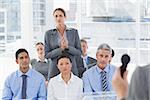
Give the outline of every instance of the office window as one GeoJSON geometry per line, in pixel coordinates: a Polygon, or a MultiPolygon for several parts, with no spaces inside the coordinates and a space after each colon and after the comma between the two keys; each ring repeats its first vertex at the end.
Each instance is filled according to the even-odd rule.
{"type": "Polygon", "coordinates": [[[9,36],[8,34],[7,38],[7,42],[10,43],[14,41],[14,36],[9,36]]]}
{"type": "Polygon", "coordinates": [[[34,3],[33,6],[33,10],[39,10],[39,4],[38,3],[34,3]]]}
{"type": "Polygon", "coordinates": [[[33,17],[36,18],[44,18],[45,17],[45,13],[43,11],[39,11],[37,12],[33,12],[33,17]]]}
{"type": "Polygon", "coordinates": [[[16,40],[21,39],[21,36],[16,36],[16,40]]]}
{"type": "Polygon", "coordinates": [[[40,25],[45,25],[45,20],[44,19],[40,19],[40,25]]]}
{"type": "Polygon", "coordinates": [[[41,10],[45,10],[45,4],[41,4],[39,5],[40,9],[41,10]]]}
{"type": "Polygon", "coordinates": [[[4,33],[5,32],[5,28],[4,27],[0,27],[0,33],[4,33]]]}
{"type": "Polygon", "coordinates": [[[37,10],[35,11],[40,10],[45,10],[45,3],[39,3],[35,2],[33,5],[33,10],[37,10]]]}
{"type": "Polygon", "coordinates": [[[5,36],[0,36],[0,41],[4,41],[5,40],[5,36]]]}
{"type": "Polygon", "coordinates": [[[33,0],[33,2],[45,2],[45,0],[33,0]]]}
{"type": "Polygon", "coordinates": [[[69,10],[70,9],[70,5],[68,4],[70,4],[70,0],[53,0],[54,3],[53,6],[54,4],[53,9],[60,7],[60,8],[64,8],[65,10],[69,10]]]}
{"type": "Polygon", "coordinates": [[[35,27],[33,28],[34,32],[39,32],[40,31],[40,27],[35,27]]]}
{"type": "Polygon", "coordinates": [[[4,20],[5,16],[4,18],[4,12],[0,12],[0,24],[4,24],[5,23],[4,20]]]}

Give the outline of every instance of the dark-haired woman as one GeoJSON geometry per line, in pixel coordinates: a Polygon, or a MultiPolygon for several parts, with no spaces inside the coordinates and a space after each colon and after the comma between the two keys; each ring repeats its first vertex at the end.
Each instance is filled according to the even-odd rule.
{"type": "Polygon", "coordinates": [[[39,72],[45,77],[46,81],[46,85],[48,85],[48,82],[50,78],[51,63],[51,62],[50,58],[49,60],[45,58],[45,54],[44,45],[42,42],[37,42],[39,43],[36,43],[35,47],[37,52],[37,56],[39,56],[35,59],[31,59],[30,63],[31,63],[33,69],[34,69],[39,72]]]}
{"type": "Polygon", "coordinates": [[[81,54],[81,50],[80,41],[79,37],[78,32],[76,29],[72,28],[68,28],[65,24],[66,16],[66,12],[61,8],[56,8],[53,13],[54,18],[56,23],[56,28],[54,29],[48,30],[45,34],[45,39],[44,37],[45,43],[45,52],[46,58],[51,58],[52,62],[52,69],[50,73],[50,76],[51,78],[59,74],[60,73],[56,65],[57,60],[58,56],[60,56],[64,50],[68,52],[70,57],[72,61],[72,66],[73,64],[72,71],[73,73],[78,76],[78,71],[76,63],[75,56],[80,56],[81,54]]]}

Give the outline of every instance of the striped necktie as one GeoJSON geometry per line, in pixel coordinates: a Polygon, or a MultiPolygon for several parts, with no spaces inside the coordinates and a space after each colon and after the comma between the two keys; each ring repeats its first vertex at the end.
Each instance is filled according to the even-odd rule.
{"type": "Polygon", "coordinates": [[[27,75],[22,75],[22,99],[26,99],[26,95],[27,83],[27,75]]]}
{"type": "Polygon", "coordinates": [[[106,72],[104,71],[101,72],[102,85],[102,91],[107,91],[107,87],[108,87],[107,81],[106,72]]]}

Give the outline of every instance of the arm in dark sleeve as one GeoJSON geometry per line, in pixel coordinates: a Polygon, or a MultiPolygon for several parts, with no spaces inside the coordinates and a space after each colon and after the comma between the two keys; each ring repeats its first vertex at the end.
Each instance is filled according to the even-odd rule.
{"type": "MultiPolygon", "coordinates": [[[[72,54],[73,55],[81,55],[81,48],[80,41],[79,37],[78,32],[77,30],[72,31],[74,32],[73,35],[74,33],[75,42],[75,46],[73,47],[74,46],[69,46],[68,49],[68,53],[72,54]]],[[[70,40],[70,42],[71,42],[71,41],[70,40]]]]}
{"type": "Polygon", "coordinates": [[[32,59],[31,58],[30,63],[33,69],[34,66],[33,65],[38,61],[36,59],[32,59]]]}
{"type": "Polygon", "coordinates": [[[80,79],[81,78],[83,74],[86,70],[86,68],[84,68],[84,65],[83,60],[81,56],[76,56],[76,62],[79,74],[80,79]]]}
{"type": "Polygon", "coordinates": [[[47,31],[45,34],[44,40],[45,46],[45,56],[48,60],[49,58],[53,59],[57,57],[62,54],[62,49],[58,47],[59,48],[52,49],[50,44],[50,40],[51,36],[50,35],[52,34],[49,34],[53,31],[47,31]]]}
{"type": "Polygon", "coordinates": [[[49,82],[50,79],[50,75],[52,67],[52,63],[51,59],[48,59],[49,66],[48,71],[48,75],[47,79],[49,82]]]}

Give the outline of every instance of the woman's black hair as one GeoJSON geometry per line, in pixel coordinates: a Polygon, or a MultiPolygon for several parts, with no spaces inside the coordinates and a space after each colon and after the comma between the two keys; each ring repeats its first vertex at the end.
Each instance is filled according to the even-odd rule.
{"type": "Polygon", "coordinates": [[[63,51],[61,55],[59,56],[57,60],[57,65],[58,63],[58,61],[63,58],[68,58],[72,64],[72,61],[67,51],[63,51]]]}

